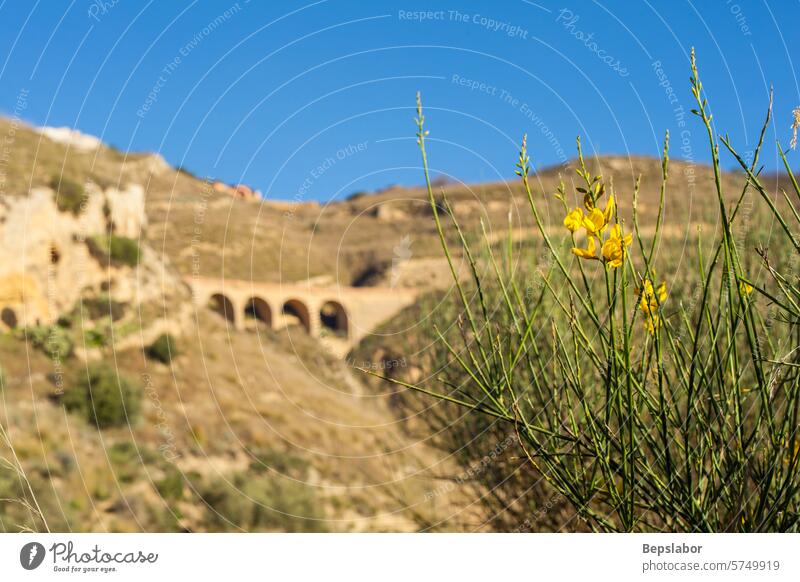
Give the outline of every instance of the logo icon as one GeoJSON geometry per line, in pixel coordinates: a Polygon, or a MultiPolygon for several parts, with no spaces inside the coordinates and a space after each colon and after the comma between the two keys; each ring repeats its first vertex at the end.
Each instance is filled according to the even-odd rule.
{"type": "Polygon", "coordinates": [[[20,562],[23,568],[27,570],[33,570],[40,566],[45,557],[45,549],[43,545],[37,542],[30,542],[23,546],[20,552],[20,562]]]}

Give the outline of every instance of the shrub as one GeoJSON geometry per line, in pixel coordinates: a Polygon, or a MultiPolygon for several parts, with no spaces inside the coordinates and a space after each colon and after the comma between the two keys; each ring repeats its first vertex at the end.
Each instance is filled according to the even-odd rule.
{"type": "Polygon", "coordinates": [[[146,350],[147,357],[163,363],[168,364],[179,354],[175,338],[169,334],[161,334],[146,350]]]}
{"type": "Polygon", "coordinates": [[[69,212],[75,215],[79,215],[88,199],[88,195],[85,190],[82,184],[75,182],[64,177],[55,177],[50,181],[50,186],[55,192],[56,200],[56,204],[59,210],[63,212],[69,212]]]}
{"type": "Polygon", "coordinates": [[[37,326],[26,330],[27,337],[33,346],[41,350],[53,360],[61,361],[71,356],[74,348],[73,343],[66,329],[56,325],[54,326],[37,326]]]}
{"type": "Polygon", "coordinates": [[[80,412],[86,416],[88,422],[100,428],[132,424],[137,420],[141,408],[142,388],[134,381],[117,373],[110,365],[103,363],[90,365],[87,376],[75,386],[66,392],[62,401],[68,410],[80,412]]]}
{"type": "Polygon", "coordinates": [[[155,482],[156,488],[160,496],[166,500],[173,501],[181,499],[183,495],[184,485],[184,476],[176,467],[169,467],[166,471],[165,477],[155,482]]]}
{"type": "Polygon", "coordinates": [[[100,261],[106,263],[110,263],[117,266],[127,266],[134,267],[139,264],[140,256],[140,248],[137,241],[133,239],[112,234],[108,235],[99,235],[87,238],[87,244],[92,255],[100,261]]]}
{"type": "MultiPolygon", "coordinates": [[[[800,256],[800,214],[786,192],[778,207],[760,179],[759,153],[771,118],[771,105],[751,162],[745,162],[726,137],[716,137],[692,52],[691,89],[703,135],[707,136],[715,176],[710,201],[721,227],[718,237],[698,245],[696,269],[682,274],[697,298],[684,303],[656,275],[667,186],[669,141],[665,139],[658,212],[653,236],[639,228],[638,183],[633,188],[629,221],[621,217],[628,204],[601,175],[589,170],[578,145],[578,187],[569,195],[563,182],[553,196],[563,218],[563,236],[553,235],[542,211],[548,201],[532,192],[528,154],[523,138],[517,168],[539,238],[546,249],[550,265],[538,271],[532,294],[515,266],[536,261],[529,248],[503,244],[499,252],[485,236],[480,256],[470,245],[452,213],[447,211],[473,278],[468,282],[460,281],[441,218],[440,204],[449,209],[447,198],[436,199],[429,175],[423,113],[418,99],[417,135],[433,219],[452,273],[460,310],[457,321],[446,321],[438,338],[446,347],[451,371],[461,380],[443,379],[442,388],[409,386],[458,406],[468,416],[482,415],[507,427],[519,442],[519,454],[540,472],[589,528],[608,531],[796,531],[800,522],[800,436],[796,425],[800,407],[800,358],[796,339],[800,330],[800,286],[795,275],[782,274],[776,267],[800,256]],[[747,211],[739,212],[748,194],[762,200],[779,226],[771,256],[762,242],[756,248],[766,274],[762,283],[748,277],[747,211]],[[720,144],[746,172],[737,190],[728,192],[721,177],[720,144]],[[770,309],[779,310],[780,327],[771,321],[770,309]],[[576,209],[567,204],[572,198],[583,202],[576,209]]],[[[798,198],[800,189],[781,148],[777,148],[798,198]]],[[[677,280],[666,265],[657,268],[677,280]]]]}
{"type": "Polygon", "coordinates": [[[109,338],[105,330],[101,328],[91,328],[89,329],[85,329],[83,335],[84,343],[87,348],[93,348],[98,349],[107,346],[109,342],[109,338]]]}

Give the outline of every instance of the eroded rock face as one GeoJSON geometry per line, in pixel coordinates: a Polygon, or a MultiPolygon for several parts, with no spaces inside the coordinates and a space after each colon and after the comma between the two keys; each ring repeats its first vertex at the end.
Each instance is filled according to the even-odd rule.
{"type": "Polygon", "coordinates": [[[254,201],[259,201],[263,198],[259,191],[255,191],[245,184],[237,184],[232,186],[220,181],[214,181],[212,187],[215,191],[227,194],[237,199],[253,202],[254,201]]]}
{"type": "MultiPolygon", "coordinates": [[[[141,186],[130,186],[122,190],[111,189],[104,191],[90,184],[86,186],[87,198],[78,215],[58,210],[53,190],[46,188],[33,188],[27,197],[0,197],[0,328],[49,324],[73,307],[85,291],[118,288],[121,301],[132,301],[140,291],[149,296],[147,289],[133,284],[132,268],[128,267],[111,267],[101,263],[90,254],[86,239],[112,231],[121,236],[139,240],[146,225],[144,206],[144,192],[141,186]]],[[[150,273],[160,269],[151,265],[145,270],[150,273]]],[[[159,260],[148,253],[148,261],[159,260]]],[[[158,282],[152,281],[152,286],[158,289],[158,282]]]]}
{"type": "Polygon", "coordinates": [[[109,189],[105,191],[104,195],[107,202],[114,233],[124,237],[138,239],[146,227],[145,196],[144,190],[139,184],[129,186],[123,190],[109,189]]]}

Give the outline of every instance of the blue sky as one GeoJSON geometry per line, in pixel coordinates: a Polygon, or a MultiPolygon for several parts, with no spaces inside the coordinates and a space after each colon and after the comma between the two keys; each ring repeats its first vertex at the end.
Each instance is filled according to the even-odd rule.
{"type": "MultiPolygon", "coordinates": [[[[704,138],[690,113],[688,50],[694,45],[716,122],[744,152],[754,146],[771,84],[775,86],[775,129],[767,139],[788,142],[791,109],[800,105],[800,84],[798,80],[800,11],[799,0],[559,2],[512,0],[500,2],[347,1],[291,2],[135,2],[128,0],[76,0],[72,2],[3,2],[0,8],[0,111],[11,115],[21,91],[28,91],[23,118],[38,125],[73,126],[121,149],[159,151],[171,164],[231,182],[244,181],[276,199],[326,200],[395,183],[420,183],[419,158],[413,138],[414,94],[420,89],[427,111],[431,161],[434,171],[468,182],[513,178],[519,138],[528,132],[532,161],[539,168],[574,157],[574,138],[580,134],[588,153],[658,155],[665,129],[672,131],[673,156],[707,160],[704,138]]],[[[778,166],[771,147],[763,162],[771,169],[778,166]]]]}

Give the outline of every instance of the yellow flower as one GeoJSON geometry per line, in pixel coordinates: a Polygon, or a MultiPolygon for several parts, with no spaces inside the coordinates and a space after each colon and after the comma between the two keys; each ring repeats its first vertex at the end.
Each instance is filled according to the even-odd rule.
{"type": "Polygon", "coordinates": [[[596,236],[605,228],[606,224],[604,213],[596,208],[592,208],[590,212],[583,218],[582,224],[590,236],[596,236]]]}
{"type": "Polygon", "coordinates": [[[577,207],[565,216],[563,223],[563,225],[573,233],[577,231],[582,225],[584,215],[583,210],[579,207],[577,207]]]}
{"type": "Polygon", "coordinates": [[[603,213],[606,224],[610,222],[613,215],[614,209],[614,199],[613,195],[609,195],[604,212],[603,213]]]}
{"type": "Polygon", "coordinates": [[[657,309],[659,305],[663,305],[667,297],[666,283],[662,283],[655,291],[652,284],[649,279],[644,279],[642,289],[637,291],[640,296],[639,306],[642,311],[646,313],[654,313],[657,309]]]}
{"type": "Polygon", "coordinates": [[[655,331],[661,327],[662,323],[661,317],[656,314],[651,314],[653,315],[646,316],[644,320],[647,331],[651,334],[655,334],[655,331]]]}
{"type": "Polygon", "coordinates": [[[582,224],[589,235],[597,236],[599,233],[603,232],[613,216],[614,206],[614,200],[611,194],[607,201],[605,209],[603,211],[593,206],[589,210],[588,214],[582,219],[582,224]]]}
{"type": "Polygon", "coordinates": [[[623,262],[626,247],[630,246],[632,242],[632,235],[628,234],[623,237],[621,233],[621,229],[618,224],[613,227],[608,239],[604,243],[602,247],[602,254],[609,267],[616,268],[620,267],[623,262]]]}
{"type": "Polygon", "coordinates": [[[595,239],[589,236],[586,249],[576,248],[572,248],[572,253],[581,258],[588,259],[597,259],[596,252],[596,246],[595,239]]]}
{"type": "Polygon", "coordinates": [[[666,283],[662,281],[662,284],[658,287],[657,292],[658,298],[660,303],[662,304],[666,301],[668,294],[667,295],[667,290],[666,283]]]}
{"type": "Polygon", "coordinates": [[[740,281],[739,287],[740,293],[744,296],[748,296],[753,292],[754,288],[753,286],[749,284],[744,281],[740,281]]]}
{"type": "Polygon", "coordinates": [[[639,307],[644,315],[644,322],[647,330],[652,334],[661,326],[662,320],[658,313],[658,307],[666,301],[667,297],[667,292],[666,283],[663,283],[655,290],[652,283],[649,279],[643,279],[642,288],[636,291],[639,293],[639,307]]]}

